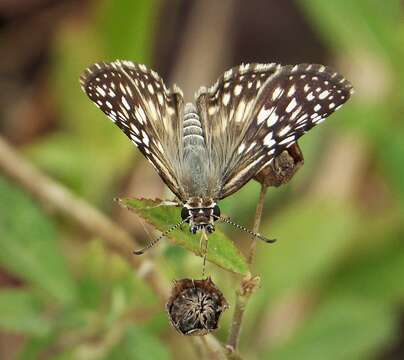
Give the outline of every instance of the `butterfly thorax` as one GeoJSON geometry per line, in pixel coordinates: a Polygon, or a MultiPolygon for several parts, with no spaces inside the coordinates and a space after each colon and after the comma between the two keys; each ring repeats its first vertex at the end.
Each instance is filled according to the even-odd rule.
{"type": "Polygon", "coordinates": [[[220,216],[220,210],[218,206],[215,201],[211,198],[191,197],[184,205],[181,214],[182,219],[187,221],[190,226],[190,232],[195,233],[200,230],[205,230],[209,233],[212,233],[214,230],[214,223],[220,216]]]}

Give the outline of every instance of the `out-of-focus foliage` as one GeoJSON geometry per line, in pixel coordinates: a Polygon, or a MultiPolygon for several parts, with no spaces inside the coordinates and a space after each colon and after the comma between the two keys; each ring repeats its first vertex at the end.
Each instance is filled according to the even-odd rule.
{"type": "Polygon", "coordinates": [[[61,251],[57,247],[57,235],[51,222],[36,205],[19,190],[13,187],[2,179],[0,179],[0,192],[2,196],[0,204],[0,259],[2,266],[27,281],[38,286],[56,299],[68,303],[75,299],[75,288],[73,280],[66,267],[61,251]]]}
{"type": "MultiPolygon", "coordinates": [[[[402,105],[404,100],[404,28],[400,1],[358,0],[301,0],[296,3],[315,34],[327,47],[334,65],[347,69],[346,77],[353,82],[356,93],[348,104],[328,121],[303,137],[300,144],[305,157],[305,165],[288,185],[268,192],[261,233],[279,240],[273,245],[257,243],[257,255],[252,272],[261,276],[261,286],[249,303],[241,338],[240,351],[247,359],[363,359],[380,357],[399,340],[404,296],[404,180],[404,114],[402,105]],[[357,171],[358,190],[338,193],[335,188],[313,189],[325,175],[320,171],[334,167],[321,157],[329,155],[332,144],[347,138],[360,147],[363,168],[357,171]]],[[[39,359],[185,359],[194,356],[189,342],[172,331],[158,298],[126,261],[106,247],[100,239],[89,238],[67,221],[50,215],[45,204],[37,204],[17,186],[0,175],[0,266],[18,282],[16,286],[0,290],[0,330],[24,336],[24,343],[17,358],[21,360],[39,359]]],[[[159,17],[159,1],[104,0],[93,4],[90,17],[74,23],[67,22],[55,36],[52,71],[49,75],[52,91],[49,95],[57,105],[60,115],[56,130],[24,146],[22,151],[37,166],[87,201],[109,213],[114,206],[112,200],[121,190],[123,179],[132,169],[141,174],[146,163],[128,140],[86,97],[79,88],[78,79],[84,67],[98,60],[129,59],[152,64],[152,52],[157,24],[168,20],[159,17]]],[[[167,278],[201,276],[202,261],[192,253],[163,240],[155,250],[159,254],[153,258],[167,278]]],[[[215,250],[223,236],[220,232],[212,239],[209,255],[214,263],[240,274],[248,271],[242,252],[248,250],[249,238],[233,229],[221,226],[235,244],[222,241],[222,252],[215,250]]],[[[221,203],[221,211],[243,225],[251,224],[259,190],[258,183],[250,182],[236,194],[221,203]]],[[[207,270],[225,295],[232,309],[239,276],[209,263],[207,270]]],[[[336,181],[327,183],[339,187],[356,149],[344,151],[343,165],[335,163],[341,173],[335,173],[336,181]]],[[[232,315],[231,310],[225,313],[217,336],[222,342],[226,339],[232,315]]],[[[176,242],[197,252],[200,240],[190,241],[176,237],[176,242]]],[[[179,221],[179,213],[166,213],[167,226],[179,221]]]]}

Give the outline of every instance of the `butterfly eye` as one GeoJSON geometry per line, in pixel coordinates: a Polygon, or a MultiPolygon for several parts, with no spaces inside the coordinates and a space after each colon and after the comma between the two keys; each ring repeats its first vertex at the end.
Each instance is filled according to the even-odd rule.
{"type": "Polygon", "coordinates": [[[206,227],[206,231],[209,233],[213,233],[215,229],[213,225],[212,224],[208,224],[206,227]]]}
{"type": "Polygon", "coordinates": [[[216,220],[220,217],[221,213],[219,206],[216,204],[213,208],[213,212],[214,220],[216,220]]]}
{"type": "MultiPolygon", "coordinates": [[[[183,207],[181,211],[181,216],[182,220],[184,220],[190,217],[190,212],[188,208],[184,207],[183,207]]],[[[189,222],[189,218],[188,220],[185,222],[189,222]]]]}

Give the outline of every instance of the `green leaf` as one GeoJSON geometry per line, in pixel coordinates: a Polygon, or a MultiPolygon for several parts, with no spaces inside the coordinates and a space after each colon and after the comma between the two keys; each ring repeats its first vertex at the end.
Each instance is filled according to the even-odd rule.
{"type": "Polygon", "coordinates": [[[4,180],[0,178],[0,264],[9,271],[28,281],[39,286],[61,302],[70,302],[75,298],[76,290],[74,284],[63,257],[57,245],[55,229],[50,221],[27,195],[4,180]]]}
{"type": "Polygon", "coordinates": [[[313,315],[302,324],[299,331],[286,342],[265,354],[261,357],[276,360],[282,360],[295,359],[306,360],[326,359],[331,360],[348,359],[363,359],[373,358],[377,350],[388,342],[394,333],[395,321],[393,312],[389,308],[365,299],[360,300],[348,297],[333,299],[321,305],[313,315]]]}
{"type": "Polygon", "coordinates": [[[127,330],[121,343],[112,349],[109,355],[103,360],[141,360],[146,359],[165,360],[170,358],[168,350],[159,339],[148,332],[145,329],[133,326],[130,326],[127,330]]]}
{"type": "MultiPolygon", "coordinates": [[[[245,258],[234,244],[234,242],[217,229],[213,234],[209,235],[208,242],[208,246],[207,259],[221,267],[232,272],[245,275],[249,271],[247,263],[245,258]]],[[[156,227],[159,231],[165,231],[170,226],[179,222],[180,218],[180,211],[178,207],[161,205],[161,201],[157,200],[137,199],[120,199],[120,204],[134,211],[148,222],[156,227]]],[[[188,232],[188,226],[182,230],[174,230],[167,236],[174,241],[174,243],[184,247],[199,256],[202,254],[200,242],[201,234],[193,235],[188,232]]]]}
{"type": "Polygon", "coordinates": [[[34,295],[26,290],[13,289],[11,290],[4,290],[0,291],[0,328],[6,331],[39,336],[44,336],[50,331],[50,323],[41,315],[42,307],[38,299],[33,296],[34,295]]]}

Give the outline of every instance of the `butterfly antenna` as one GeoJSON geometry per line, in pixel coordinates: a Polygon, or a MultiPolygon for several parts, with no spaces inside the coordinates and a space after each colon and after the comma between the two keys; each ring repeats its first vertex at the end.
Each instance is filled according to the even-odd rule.
{"type": "Polygon", "coordinates": [[[158,237],[148,244],[143,248],[132,252],[136,255],[141,255],[146,251],[158,243],[162,238],[166,236],[172,231],[176,229],[182,225],[190,219],[190,217],[189,217],[174,225],[165,231],[158,237]]]}
{"type": "Polygon", "coordinates": [[[245,232],[246,232],[255,238],[257,238],[267,243],[272,243],[276,242],[276,239],[269,239],[257,233],[254,233],[254,232],[239,224],[238,224],[227,218],[222,217],[218,217],[216,218],[223,222],[224,222],[233,226],[245,232]]]}

